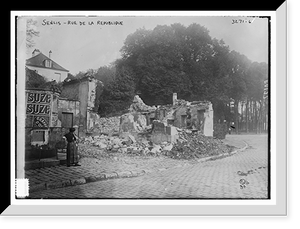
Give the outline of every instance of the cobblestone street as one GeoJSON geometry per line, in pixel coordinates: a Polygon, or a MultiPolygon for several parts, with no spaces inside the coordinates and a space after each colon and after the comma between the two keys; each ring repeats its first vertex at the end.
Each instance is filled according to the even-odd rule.
{"type": "MultiPolygon", "coordinates": [[[[53,189],[31,192],[29,198],[60,198],[64,199],[75,198],[119,198],[123,199],[130,198],[153,198],[157,199],[164,198],[215,198],[252,198],[256,199],[265,198],[269,198],[268,193],[268,154],[267,145],[268,139],[267,135],[228,135],[223,142],[242,148],[247,142],[248,148],[231,156],[209,161],[190,164],[186,166],[177,166],[167,169],[162,169],[139,176],[127,178],[123,178],[103,180],[79,185],[53,189]]],[[[71,170],[66,176],[70,175],[75,172],[71,170]]]]}

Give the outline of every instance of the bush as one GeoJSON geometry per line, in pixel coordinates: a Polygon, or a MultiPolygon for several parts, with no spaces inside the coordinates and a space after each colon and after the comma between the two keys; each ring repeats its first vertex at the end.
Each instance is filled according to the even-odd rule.
{"type": "Polygon", "coordinates": [[[228,131],[227,124],[223,123],[221,124],[219,123],[215,123],[214,125],[214,129],[213,136],[216,138],[221,139],[225,139],[226,135],[228,131]]]}

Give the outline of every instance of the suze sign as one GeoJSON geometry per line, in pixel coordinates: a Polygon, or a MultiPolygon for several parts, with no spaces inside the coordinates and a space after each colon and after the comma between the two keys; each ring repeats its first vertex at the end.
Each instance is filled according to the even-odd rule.
{"type": "Polygon", "coordinates": [[[27,104],[26,114],[37,115],[49,115],[50,113],[50,105],[34,104],[27,104]]]}
{"type": "Polygon", "coordinates": [[[27,92],[27,101],[26,114],[29,115],[50,115],[50,111],[51,95],[47,93],[43,92],[27,92]]]}
{"type": "Polygon", "coordinates": [[[28,92],[27,101],[27,103],[43,103],[50,104],[51,100],[51,95],[47,93],[36,92],[32,93],[34,92],[28,92]]]}

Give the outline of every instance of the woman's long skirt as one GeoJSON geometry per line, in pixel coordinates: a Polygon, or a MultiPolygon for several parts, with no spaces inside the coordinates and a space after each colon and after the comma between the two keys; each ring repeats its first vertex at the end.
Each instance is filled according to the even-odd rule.
{"type": "Polygon", "coordinates": [[[72,142],[67,144],[67,165],[69,166],[70,164],[74,164],[78,163],[79,158],[78,155],[78,151],[77,144],[74,142],[72,142]]]}

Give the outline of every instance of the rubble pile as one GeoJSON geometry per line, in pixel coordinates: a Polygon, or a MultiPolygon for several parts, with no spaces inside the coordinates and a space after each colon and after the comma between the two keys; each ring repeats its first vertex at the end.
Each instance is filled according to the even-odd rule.
{"type": "Polygon", "coordinates": [[[179,134],[179,138],[173,147],[171,151],[167,152],[166,156],[176,159],[194,159],[201,158],[207,156],[217,155],[223,153],[229,153],[231,150],[231,148],[223,143],[220,139],[215,139],[212,137],[207,137],[197,131],[177,129],[179,134]]]}
{"type": "Polygon", "coordinates": [[[120,121],[119,128],[120,132],[142,132],[146,129],[152,128],[150,127],[152,126],[147,126],[147,121],[145,116],[139,113],[135,112],[136,113],[127,113],[121,116],[120,121]]]}
{"type": "Polygon", "coordinates": [[[81,154],[81,156],[94,157],[98,158],[103,156],[108,153],[116,153],[137,155],[146,156],[157,156],[168,151],[172,149],[173,145],[167,142],[163,142],[159,145],[155,144],[143,137],[139,138],[135,138],[132,134],[128,134],[123,136],[109,136],[105,135],[95,136],[94,137],[90,136],[82,140],[81,144],[79,145],[81,154]],[[94,150],[96,146],[98,150],[94,150]],[[91,148],[92,145],[94,148],[91,148]]]}
{"type": "Polygon", "coordinates": [[[212,137],[207,137],[197,131],[182,129],[178,128],[179,138],[175,143],[163,142],[159,144],[155,144],[146,137],[139,136],[135,137],[128,133],[122,136],[109,136],[105,135],[95,136],[94,137],[90,136],[84,139],[83,139],[80,150],[82,156],[99,158],[104,157],[112,157],[114,153],[138,156],[158,156],[163,155],[175,159],[193,160],[196,159],[214,155],[218,155],[222,153],[229,153],[232,149],[220,140],[212,137]]]}
{"type": "Polygon", "coordinates": [[[135,95],[133,101],[134,102],[130,105],[129,112],[147,112],[156,110],[156,107],[154,106],[149,106],[145,104],[141,98],[137,95],[135,95]]]}
{"type": "MultiPolygon", "coordinates": [[[[146,105],[140,97],[136,95],[129,109],[129,112],[121,116],[108,118],[100,118],[96,125],[99,131],[92,134],[95,136],[90,136],[83,139],[80,146],[80,151],[82,156],[91,157],[96,157],[111,156],[116,153],[143,156],[156,156],[163,155],[175,159],[195,159],[230,152],[230,148],[225,145],[221,140],[205,136],[197,130],[185,129],[178,128],[172,125],[185,126],[179,122],[186,113],[186,107],[196,108],[192,114],[191,118],[198,120],[198,111],[200,108],[205,110],[208,106],[212,106],[210,102],[202,101],[189,102],[184,100],[176,100],[172,105],[168,105],[161,107],[150,106],[146,105]],[[153,124],[149,124],[151,119],[153,124]]],[[[212,114],[208,113],[205,118],[206,122],[210,116],[212,122],[212,114]]],[[[205,133],[205,128],[204,126],[201,132],[205,133]]]]}
{"type": "Polygon", "coordinates": [[[119,132],[120,118],[120,116],[115,116],[117,117],[111,117],[107,118],[103,117],[98,119],[96,123],[97,129],[98,130],[93,132],[103,133],[107,133],[106,134],[115,132],[119,132]]]}

